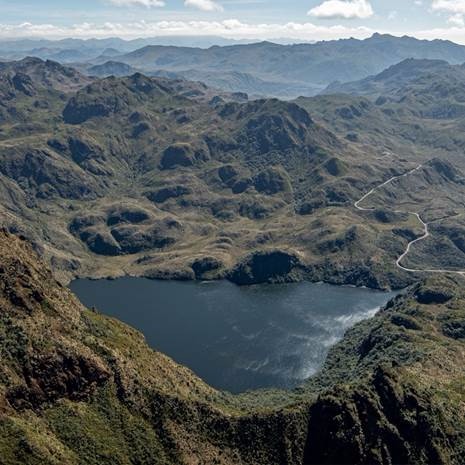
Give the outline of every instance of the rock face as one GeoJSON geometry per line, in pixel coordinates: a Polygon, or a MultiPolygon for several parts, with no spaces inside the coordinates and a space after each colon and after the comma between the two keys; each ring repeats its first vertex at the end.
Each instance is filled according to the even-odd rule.
{"type": "MultiPolygon", "coordinates": [[[[462,284],[446,278],[420,284],[397,297],[372,319],[361,323],[348,331],[344,340],[331,350],[323,370],[295,391],[252,392],[236,396],[220,393],[209,387],[188,370],[147,347],[142,335],[116,320],[85,309],[71,293],[57,283],[25,241],[2,231],[0,236],[0,458],[5,465],[64,464],[108,465],[118,463],[178,465],[205,464],[238,465],[310,465],[343,463],[347,465],[432,465],[461,465],[465,446],[465,425],[462,413],[465,405],[462,356],[465,345],[465,295],[462,284]],[[422,289],[446,289],[453,294],[447,304],[421,304],[416,297],[422,289]]],[[[197,273],[204,273],[217,267],[213,257],[206,257],[192,264],[197,273]]]]}
{"type": "Polygon", "coordinates": [[[192,263],[191,267],[195,274],[196,279],[205,279],[209,273],[214,272],[220,269],[223,265],[221,261],[214,257],[205,257],[203,258],[197,259],[192,263]]]}
{"type": "Polygon", "coordinates": [[[422,456],[425,463],[447,463],[448,457],[442,451],[447,442],[446,437],[439,437],[437,443],[427,440],[434,435],[434,431],[440,431],[443,427],[441,420],[428,404],[428,400],[421,397],[413,388],[401,386],[392,371],[379,368],[368,386],[352,392],[343,389],[329,395],[322,395],[310,409],[310,422],[303,463],[307,465],[331,465],[337,463],[369,465],[388,464],[410,464],[413,456],[422,456]],[[381,437],[383,445],[378,442],[381,437]]]}
{"type": "Polygon", "coordinates": [[[299,261],[296,255],[277,250],[278,251],[261,251],[254,253],[242,260],[229,275],[229,279],[236,284],[243,285],[255,284],[269,282],[286,281],[292,279],[291,272],[299,265],[299,261]]]}
{"type": "Polygon", "coordinates": [[[109,373],[104,367],[94,360],[73,354],[57,354],[36,359],[32,356],[24,372],[24,378],[27,386],[18,386],[7,391],[6,397],[8,402],[18,411],[38,409],[45,404],[62,399],[69,399],[75,401],[84,401],[89,399],[98,387],[104,385],[109,377],[109,373]]]}
{"type": "Polygon", "coordinates": [[[165,149],[162,156],[160,164],[161,169],[172,169],[178,167],[185,167],[192,166],[195,161],[195,155],[191,146],[187,144],[176,144],[165,149]]]}

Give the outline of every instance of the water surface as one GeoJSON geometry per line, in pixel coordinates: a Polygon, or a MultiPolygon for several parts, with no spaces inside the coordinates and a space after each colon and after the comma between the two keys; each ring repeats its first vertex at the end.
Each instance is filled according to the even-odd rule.
{"type": "Polygon", "coordinates": [[[317,371],[321,366],[329,348],[341,339],[345,331],[359,321],[373,316],[394,294],[356,288],[307,283],[239,287],[225,281],[208,283],[164,281],[154,281],[141,278],[122,278],[115,280],[75,280],[70,286],[84,304],[123,321],[143,332],[150,345],[190,368],[212,386],[233,392],[269,387],[291,388],[297,385],[317,371]]]}

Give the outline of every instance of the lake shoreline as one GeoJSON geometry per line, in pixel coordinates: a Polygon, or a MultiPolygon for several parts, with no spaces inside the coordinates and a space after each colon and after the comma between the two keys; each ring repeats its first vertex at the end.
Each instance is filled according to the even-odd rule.
{"type": "Polygon", "coordinates": [[[223,276],[207,279],[201,279],[181,277],[176,273],[162,277],[160,276],[151,276],[144,273],[140,274],[136,273],[126,273],[121,273],[109,274],[91,273],[75,274],[59,281],[67,288],[73,281],[86,279],[94,281],[105,280],[113,281],[123,278],[143,278],[151,281],[168,282],[191,282],[198,283],[207,282],[216,283],[224,281],[231,283],[239,287],[244,287],[256,285],[266,285],[307,283],[314,284],[324,284],[343,287],[352,287],[360,289],[368,289],[376,291],[386,292],[401,291],[422,280],[420,279],[413,279],[401,281],[395,286],[374,286],[369,283],[364,284],[363,281],[359,283],[354,283],[352,279],[342,279],[340,275],[336,275],[332,278],[324,279],[313,279],[309,276],[292,279],[284,279],[273,281],[256,282],[248,284],[239,284],[223,276]]]}

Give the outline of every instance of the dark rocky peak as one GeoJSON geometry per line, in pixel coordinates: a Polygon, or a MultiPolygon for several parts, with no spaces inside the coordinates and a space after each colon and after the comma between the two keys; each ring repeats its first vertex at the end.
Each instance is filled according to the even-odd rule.
{"type": "Polygon", "coordinates": [[[239,117],[245,117],[256,114],[288,114],[295,122],[309,127],[313,122],[307,111],[293,102],[287,102],[276,99],[263,99],[249,102],[237,108],[240,108],[239,117]]]}
{"type": "Polygon", "coordinates": [[[399,78],[403,77],[411,80],[426,72],[431,72],[441,70],[451,66],[447,61],[441,60],[418,59],[408,58],[388,68],[374,77],[374,80],[379,81],[390,79],[394,77],[399,78]]]}
{"type": "Polygon", "coordinates": [[[26,74],[19,72],[13,76],[12,81],[14,88],[19,91],[27,95],[27,96],[31,96],[35,94],[34,84],[31,78],[26,74]]]}
{"type": "Polygon", "coordinates": [[[309,130],[315,125],[307,111],[293,103],[273,99],[269,100],[259,100],[250,102],[239,106],[235,117],[242,122],[241,137],[240,139],[250,147],[254,146],[259,153],[265,153],[276,150],[285,150],[301,146],[305,143],[309,130]]]}
{"type": "Polygon", "coordinates": [[[154,78],[150,78],[138,72],[127,78],[128,87],[135,92],[141,92],[146,94],[150,94],[154,92],[163,93],[170,93],[170,89],[165,85],[163,85],[163,82],[154,78]]]}
{"type": "Polygon", "coordinates": [[[19,61],[0,63],[0,75],[19,76],[18,80],[23,83],[18,86],[20,91],[29,95],[31,90],[32,84],[36,89],[55,90],[63,92],[73,92],[83,87],[91,82],[91,80],[72,68],[63,66],[56,62],[50,60],[44,61],[38,58],[32,57],[27,57],[19,61]],[[25,75],[30,82],[27,87],[27,93],[24,84],[26,80],[25,75]]]}
{"type": "Polygon", "coordinates": [[[246,120],[250,121],[252,119],[263,122],[269,120],[287,122],[296,127],[298,126],[308,128],[314,124],[312,119],[307,111],[303,108],[295,103],[282,101],[275,99],[262,99],[260,100],[255,100],[244,103],[233,102],[229,102],[224,105],[217,106],[219,115],[225,118],[233,118],[239,120],[246,120]]]}
{"type": "Polygon", "coordinates": [[[334,82],[327,87],[322,94],[350,93],[350,94],[371,96],[377,98],[380,96],[386,97],[403,95],[412,90],[418,92],[430,87],[432,82],[440,82],[453,80],[458,76],[464,73],[460,72],[461,67],[451,65],[444,60],[430,59],[419,59],[409,58],[391,66],[380,73],[363,79],[359,81],[349,82],[344,83],[338,82],[334,82]]]}
{"type": "Polygon", "coordinates": [[[148,99],[154,100],[163,96],[178,97],[175,86],[178,82],[165,79],[151,78],[139,73],[130,76],[119,78],[112,76],[91,83],[70,99],[63,112],[63,117],[66,123],[73,124],[80,124],[92,118],[109,116],[113,114],[131,114],[140,106],[146,104],[148,99]]]}

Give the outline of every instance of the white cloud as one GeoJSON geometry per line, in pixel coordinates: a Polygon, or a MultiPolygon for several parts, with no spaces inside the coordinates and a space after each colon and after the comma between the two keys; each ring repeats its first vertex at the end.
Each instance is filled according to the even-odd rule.
{"type": "Polygon", "coordinates": [[[109,2],[118,6],[142,6],[150,8],[151,7],[161,7],[165,6],[165,4],[164,0],[108,0],[109,2]]]}
{"type": "Polygon", "coordinates": [[[365,19],[370,17],[374,14],[372,6],[368,0],[327,0],[308,11],[308,15],[318,18],[325,19],[365,19]]]}
{"type": "Polygon", "coordinates": [[[213,0],[185,0],[184,2],[185,6],[190,6],[205,11],[222,11],[223,7],[215,1],[213,0]]]}
{"type": "Polygon", "coordinates": [[[432,29],[421,31],[417,31],[411,34],[420,39],[425,39],[429,40],[438,39],[449,40],[460,44],[465,45],[465,27],[455,26],[451,26],[453,27],[448,27],[432,29]]]}
{"type": "Polygon", "coordinates": [[[56,39],[65,37],[86,38],[122,37],[127,38],[167,36],[191,36],[202,35],[219,36],[240,39],[263,40],[284,37],[289,39],[314,41],[321,40],[328,40],[353,37],[363,39],[371,36],[375,31],[365,27],[347,27],[342,25],[326,26],[321,26],[310,23],[265,23],[255,24],[242,22],[236,19],[229,19],[221,21],[164,21],[152,22],[142,21],[126,23],[116,23],[108,22],[100,24],[92,23],[82,23],[67,27],[48,24],[33,24],[29,22],[15,25],[0,23],[0,38],[39,37],[56,39]]]}
{"type": "Polygon", "coordinates": [[[431,10],[434,11],[443,12],[451,14],[447,20],[448,23],[459,27],[465,27],[465,0],[433,0],[431,6],[431,10]]]}
{"type": "MultiPolygon", "coordinates": [[[[101,23],[81,23],[70,26],[61,26],[50,24],[37,24],[26,22],[19,24],[0,24],[0,39],[23,38],[44,38],[55,39],[71,37],[80,38],[97,38],[120,37],[128,39],[142,37],[173,36],[219,36],[238,39],[263,40],[270,40],[278,38],[288,38],[297,41],[312,41],[329,40],[354,37],[360,39],[368,38],[375,32],[385,33],[390,32],[385,30],[376,31],[367,27],[349,27],[341,24],[328,26],[316,25],[310,22],[300,23],[295,22],[281,23],[246,23],[236,19],[229,19],[221,21],[164,21],[152,22],[142,21],[122,23],[111,22],[101,23]]],[[[423,39],[440,39],[451,40],[465,45],[465,26],[457,25],[427,30],[399,30],[394,34],[399,36],[408,35],[423,39]]]]}
{"type": "Polygon", "coordinates": [[[451,16],[447,19],[448,23],[453,25],[456,26],[463,27],[465,26],[465,22],[464,15],[460,14],[456,14],[451,16]]]}
{"type": "Polygon", "coordinates": [[[432,2],[431,9],[434,11],[442,11],[455,14],[465,14],[465,0],[433,0],[432,2]]]}

